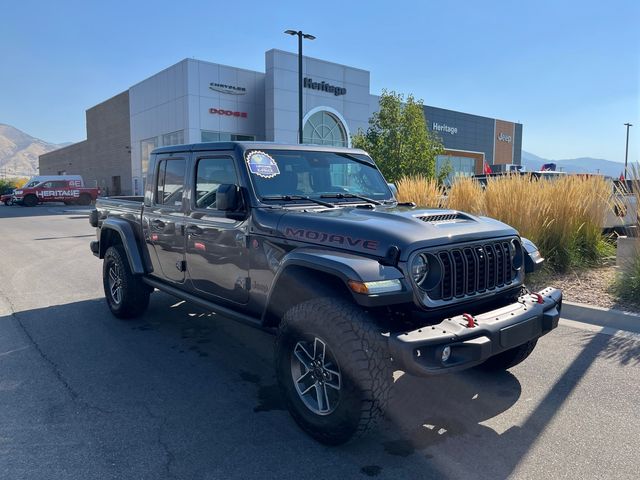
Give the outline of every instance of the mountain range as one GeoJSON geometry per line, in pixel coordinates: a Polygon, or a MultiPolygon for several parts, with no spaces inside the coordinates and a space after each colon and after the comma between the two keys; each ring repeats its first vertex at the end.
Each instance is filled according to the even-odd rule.
{"type": "Polygon", "coordinates": [[[522,150],[522,163],[528,171],[533,171],[540,170],[541,166],[546,163],[555,163],[557,171],[564,171],[570,173],[587,173],[600,174],[614,178],[618,178],[624,170],[624,164],[620,162],[615,162],[610,160],[587,157],[576,158],[572,159],[563,159],[555,160],[543,158],[522,150]]]}
{"type": "Polygon", "coordinates": [[[10,125],[0,123],[0,178],[5,177],[28,177],[37,173],[39,155],[58,149],[69,144],[54,144],[34,137],[10,125]]]}
{"type": "MultiPolygon", "coordinates": [[[[9,176],[31,176],[37,172],[39,155],[52,151],[70,144],[71,143],[54,144],[34,137],[12,126],[0,122],[0,177],[9,176]]],[[[543,163],[555,163],[558,170],[574,173],[598,173],[617,178],[622,172],[624,168],[623,163],[588,157],[554,160],[543,158],[522,150],[522,163],[528,171],[539,170],[543,163]]]]}

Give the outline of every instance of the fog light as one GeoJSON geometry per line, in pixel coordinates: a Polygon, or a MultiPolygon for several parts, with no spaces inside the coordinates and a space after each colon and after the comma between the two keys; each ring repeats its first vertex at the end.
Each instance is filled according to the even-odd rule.
{"type": "Polygon", "coordinates": [[[450,358],[451,350],[450,346],[445,346],[442,351],[441,359],[442,363],[445,363],[450,358]]]}

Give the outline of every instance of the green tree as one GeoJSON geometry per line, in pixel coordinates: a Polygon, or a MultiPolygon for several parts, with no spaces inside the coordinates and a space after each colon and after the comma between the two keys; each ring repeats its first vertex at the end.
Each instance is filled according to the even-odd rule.
{"type": "Polygon", "coordinates": [[[404,96],[393,91],[389,92],[384,90],[380,98],[379,109],[369,120],[369,126],[366,132],[359,131],[352,138],[352,145],[357,148],[361,148],[367,151],[376,162],[388,182],[395,182],[404,176],[415,176],[420,175],[432,178],[436,177],[436,156],[444,152],[442,142],[438,136],[428,131],[425,118],[422,100],[416,100],[412,95],[408,95],[405,102],[404,96]]]}
{"type": "Polygon", "coordinates": [[[19,178],[5,178],[0,180],[0,196],[10,192],[15,189],[24,184],[25,179],[19,178]]]}

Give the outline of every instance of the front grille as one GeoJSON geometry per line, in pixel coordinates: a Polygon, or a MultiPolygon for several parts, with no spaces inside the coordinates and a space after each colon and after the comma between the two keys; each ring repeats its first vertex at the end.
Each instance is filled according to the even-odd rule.
{"type": "Polygon", "coordinates": [[[509,246],[509,241],[498,241],[438,251],[432,253],[439,262],[442,272],[441,281],[431,289],[426,292],[431,300],[449,300],[471,296],[484,292],[502,288],[513,284],[519,273],[513,270],[509,246]]]}

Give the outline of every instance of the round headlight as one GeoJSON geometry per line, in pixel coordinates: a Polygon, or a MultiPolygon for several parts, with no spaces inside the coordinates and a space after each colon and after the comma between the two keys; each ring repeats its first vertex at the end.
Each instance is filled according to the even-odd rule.
{"type": "Polygon", "coordinates": [[[416,284],[423,282],[429,270],[427,261],[423,254],[420,254],[415,257],[412,262],[411,267],[411,274],[413,279],[416,284]]]}

